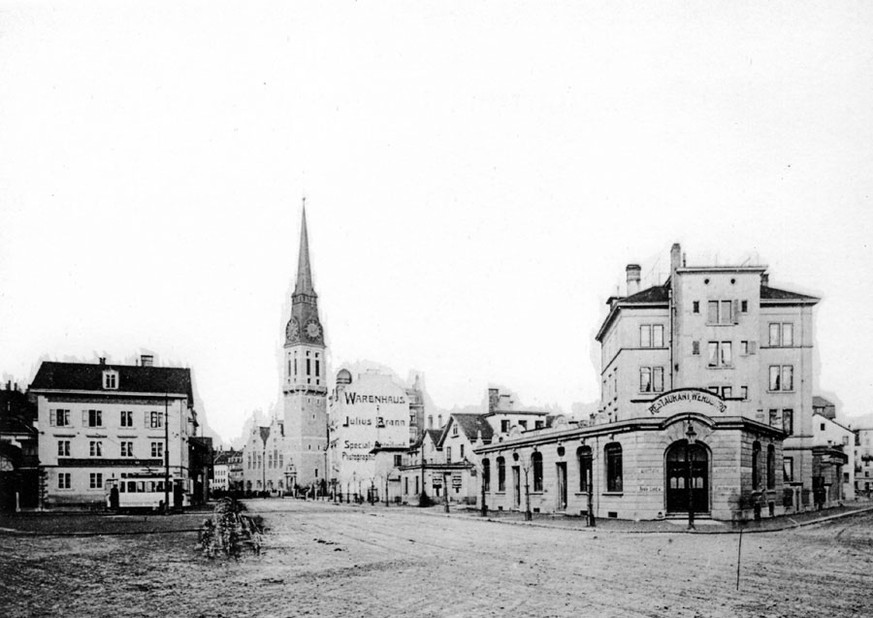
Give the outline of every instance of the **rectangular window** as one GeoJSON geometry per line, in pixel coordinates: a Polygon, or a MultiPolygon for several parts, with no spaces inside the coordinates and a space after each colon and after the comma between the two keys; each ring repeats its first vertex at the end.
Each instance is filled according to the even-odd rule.
{"type": "Polygon", "coordinates": [[[640,392],[646,393],[651,391],[652,384],[651,383],[651,369],[648,367],[640,367],[640,392]]]}
{"type": "Polygon", "coordinates": [[[741,355],[748,355],[749,353],[749,348],[748,343],[750,343],[746,340],[743,340],[739,343],[741,343],[740,351],[741,355]]]}
{"type": "Polygon", "coordinates": [[[89,446],[89,451],[90,457],[102,457],[102,441],[90,441],[89,446]]]}
{"type": "Polygon", "coordinates": [[[746,386],[741,386],[740,389],[740,396],[742,400],[747,400],[748,398],[748,387],[746,386]]]}
{"type": "Polygon", "coordinates": [[[316,358],[315,363],[315,375],[316,377],[320,377],[320,360],[316,358]]]}
{"type": "Polygon", "coordinates": [[[769,409],[769,425],[773,427],[777,427],[779,422],[778,415],[778,409],[769,409]]]}
{"type": "Polygon", "coordinates": [[[708,367],[730,367],[733,365],[732,360],[732,342],[708,342],[708,367]]]}
{"type": "Polygon", "coordinates": [[[717,324],[719,320],[719,305],[718,301],[708,301],[707,306],[707,323],[712,324],[717,324]]]}
{"type": "Polygon", "coordinates": [[[161,412],[157,411],[152,411],[149,413],[149,427],[154,429],[163,427],[163,416],[161,412]]]}
{"type": "Polygon", "coordinates": [[[501,420],[501,432],[506,434],[509,430],[510,425],[509,420],[501,420]]]}
{"type": "Polygon", "coordinates": [[[722,387],[722,391],[721,395],[723,399],[727,399],[732,398],[732,387],[728,386],[724,386],[726,387],[722,387]]]}
{"type": "Polygon", "coordinates": [[[59,440],[58,443],[58,457],[71,457],[71,444],[69,440],[59,440]]]}
{"type": "Polygon", "coordinates": [[[780,345],[780,331],[781,331],[779,323],[769,323],[769,344],[772,348],[780,345]]]}
{"type": "Polygon", "coordinates": [[[718,367],[718,342],[708,342],[708,367],[718,367]]]}
{"type": "Polygon", "coordinates": [[[123,409],[120,413],[120,427],[133,427],[133,411],[124,411],[123,409]]]}
{"type": "Polygon", "coordinates": [[[732,308],[732,301],[729,300],[725,301],[721,301],[721,309],[719,317],[719,323],[724,324],[729,324],[733,323],[732,308]]]}
{"type": "Polygon", "coordinates": [[[460,459],[463,460],[464,460],[465,454],[465,449],[463,444],[461,444],[460,447],[460,459]]]}
{"type": "Polygon", "coordinates": [[[535,429],[542,429],[544,426],[544,421],[538,420],[536,421],[535,422],[535,429]]]}
{"type": "Polygon", "coordinates": [[[71,473],[58,473],[58,489],[71,489],[71,473]]]}
{"type": "Polygon", "coordinates": [[[151,442],[151,458],[162,458],[164,453],[163,444],[162,442],[151,442]]]}
{"type": "Polygon", "coordinates": [[[732,342],[721,342],[720,351],[720,366],[732,366],[732,342]]]}
{"type": "Polygon", "coordinates": [[[700,305],[699,301],[693,301],[692,306],[692,312],[696,314],[699,314],[700,310],[700,305]]]}
{"type": "Polygon", "coordinates": [[[700,342],[698,341],[692,341],[692,355],[699,355],[700,353],[700,342]]]}
{"type": "Polygon", "coordinates": [[[654,392],[664,392],[664,367],[652,367],[652,384],[654,392]]]}
{"type": "Polygon", "coordinates": [[[653,341],[652,343],[653,347],[659,348],[664,346],[664,326],[659,324],[660,325],[653,325],[652,330],[653,341]]]}
{"type": "Polygon", "coordinates": [[[99,489],[103,487],[103,477],[102,473],[90,473],[90,477],[89,488],[92,489],[99,489]]]}
{"type": "Polygon", "coordinates": [[[402,455],[396,454],[394,456],[394,467],[398,467],[402,465],[402,455]]]}
{"type": "Polygon", "coordinates": [[[88,410],[86,413],[86,423],[88,427],[102,427],[102,410],[88,410]]]}
{"type": "Polygon", "coordinates": [[[447,445],[446,450],[446,463],[450,463],[452,462],[452,458],[451,447],[447,445]]]}
{"type": "Polygon", "coordinates": [[[793,435],[793,409],[783,409],[782,414],[783,426],[783,430],[789,435],[793,435]]]}
{"type": "Polygon", "coordinates": [[[71,426],[70,417],[70,409],[56,409],[50,415],[51,425],[62,427],[67,426],[71,426]]]}
{"type": "Polygon", "coordinates": [[[748,311],[748,301],[746,300],[742,300],[741,303],[741,309],[740,309],[742,313],[747,313],[748,311]]]}
{"type": "Polygon", "coordinates": [[[794,472],[793,457],[783,457],[783,482],[794,482],[794,472]]]}
{"type": "Polygon", "coordinates": [[[782,346],[787,347],[793,346],[793,323],[782,323],[782,346]]]}
{"type": "Polygon", "coordinates": [[[781,369],[779,365],[775,366],[769,366],[769,391],[777,391],[781,390],[781,369]]]}
{"type": "Polygon", "coordinates": [[[307,357],[306,360],[306,375],[309,376],[311,375],[311,359],[307,357]]]}
{"type": "Polygon", "coordinates": [[[121,457],[133,457],[133,441],[123,441],[120,443],[121,451],[121,457]]]}
{"type": "Polygon", "coordinates": [[[651,325],[642,325],[640,328],[640,347],[647,348],[652,347],[651,330],[651,325]]]}

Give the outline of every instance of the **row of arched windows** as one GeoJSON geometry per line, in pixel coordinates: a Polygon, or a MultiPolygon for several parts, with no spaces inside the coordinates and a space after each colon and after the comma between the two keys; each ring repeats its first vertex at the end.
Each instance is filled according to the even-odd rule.
{"type": "MultiPolygon", "coordinates": [[[[622,492],[622,449],[619,443],[609,443],[604,448],[604,460],[606,464],[606,491],[611,492],[622,492]]],[[[593,456],[591,446],[580,446],[576,452],[576,456],[579,475],[579,492],[588,492],[591,484],[593,456]]],[[[532,474],[533,492],[543,492],[543,457],[541,452],[535,451],[531,454],[530,467],[532,474]]],[[[497,476],[497,492],[506,492],[506,457],[500,456],[496,458],[497,476]]],[[[491,461],[487,457],[482,461],[483,471],[483,481],[486,493],[491,491],[491,461]]],[[[513,460],[517,462],[519,458],[518,453],[513,453],[513,460]]]]}

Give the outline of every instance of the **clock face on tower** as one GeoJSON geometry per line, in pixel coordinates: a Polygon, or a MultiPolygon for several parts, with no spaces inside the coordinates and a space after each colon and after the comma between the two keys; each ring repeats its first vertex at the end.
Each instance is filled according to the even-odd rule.
{"type": "Polygon", "coordinates": [[[311,340],[317,340],[321,333],[321,328],[317,320],[312,320],[308,321],[305,327],[305,333],[307,337],[311,340]]]}
{"type": "Polygon", "coordinates": [[[299,325],[298,321],[293,317],[288,323],[286,329],[286,339],[289,341],[293,341],[297,339],[299,335],[299,325]]]}

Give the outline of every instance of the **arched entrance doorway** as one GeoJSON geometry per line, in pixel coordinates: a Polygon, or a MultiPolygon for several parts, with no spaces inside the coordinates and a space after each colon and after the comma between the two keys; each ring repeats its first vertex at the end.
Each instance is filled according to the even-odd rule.
{"type": "Polygon", "coordinates": [[[686,440],[680,440],[671,445],[666,451],[666,509],[668,513],[687,513],[689,505],[689,485],[691,493],[692,506],[695,513],[708,513],[710,509],[709,504],[709,459],[706,447],[696,442],[689,448],[686,440]],[[689,484],[689,467],[691,479],[689,484]]]}

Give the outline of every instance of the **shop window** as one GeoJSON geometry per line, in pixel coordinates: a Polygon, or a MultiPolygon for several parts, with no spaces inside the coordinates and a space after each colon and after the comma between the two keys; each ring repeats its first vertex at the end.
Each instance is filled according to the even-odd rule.
{"type": "Polygon", "coordinates": [[[620,444],[613,443],[606,446],[604,452],[606,464],[607,484],[607,492],[621,492],[623,488],[622,481],[622,449],[620,444]]]}
{"type": "Polygon", "coordinates": [[[534,452],[531,457],[533,472],[533,492],[543,492],[543,460],[542,453],[538,452],[534,452]]]}
{"type": "Polygon", "coordinates": [[[589,476],[592,470],[592,449],[588,446],[582,446],[577,449],[577,456],[579,471],[579,492],[589,492],[589,476]]]}

